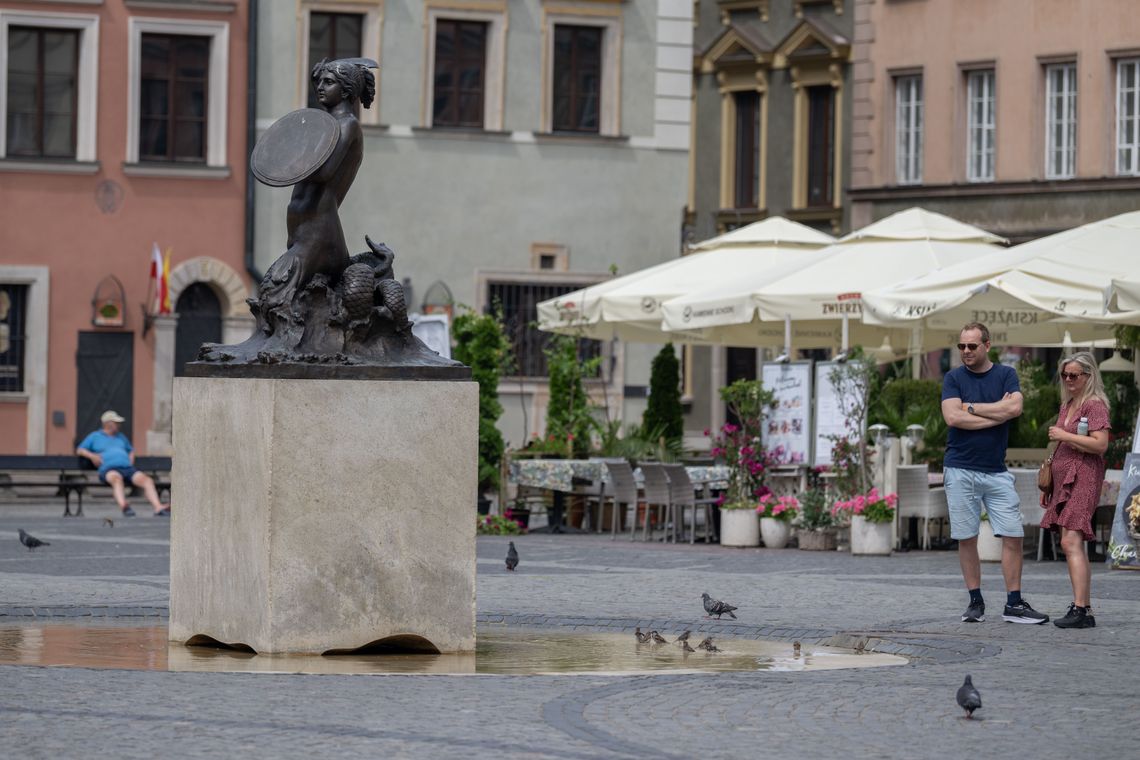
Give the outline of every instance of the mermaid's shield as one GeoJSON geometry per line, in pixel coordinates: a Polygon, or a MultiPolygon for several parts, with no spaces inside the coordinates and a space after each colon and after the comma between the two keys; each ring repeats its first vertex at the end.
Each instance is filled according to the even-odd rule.
{"type": "Polygon", "coordinates": [[[250,163],[253,174],[261,182],[267,185],[277,187],[292,185],[302,181],[319,169],[332,153],[340,136],[336,119],[327,112],[319,109],[304,108],[290,112],[273,123],[261,136],[251,154],[250,163]]]}

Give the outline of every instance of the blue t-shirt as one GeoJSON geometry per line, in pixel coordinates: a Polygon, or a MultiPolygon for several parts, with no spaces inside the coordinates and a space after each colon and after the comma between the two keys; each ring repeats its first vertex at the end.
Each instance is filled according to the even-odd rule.
{"type": "Polygon", "coordinates": [[[100,429],[88,435],[79,445],[80,448],[99,454],[102,458],[102,464],[99,468],[99,474],[102,475],[112,468],[122,468],[131,466],[130,454],[134,450],[127,437],[121,431],[113,436],[109,436],[100,429]]]}
{"type": "MultiPolygon", "coordinates": [[[[1010,420],[995,426],[979,430],[967,430],[949,427],[944,466],[983,472],[1006,472],[1005,460],[1010,420]]],[[[990,403],[1000,401],[1006,393],[1020,392],[1019,383],[1016,371],[1010,366],[995,364],[984,373],[976,373],[963,366],[957,367],[945,375],[943,383],[942,400],[957,398],[966,403],[990,403]]]]}

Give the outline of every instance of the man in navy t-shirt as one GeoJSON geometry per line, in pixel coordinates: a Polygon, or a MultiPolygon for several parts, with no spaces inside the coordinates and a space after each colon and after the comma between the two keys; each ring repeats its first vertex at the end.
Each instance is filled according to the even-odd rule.
{"type": "Polygon", "coordinates": [[[949,427],[944,465],[946,494],[950,517],[952,538],[957,539],[961,570],[970,596],[969,606],[961,618],[963,622],[984,622],[985,604],[980,590],[981,574],[977,542],[983,510],[996,536],[1003,538],[1002,569],[1007,591],[1003,621],[1039,625],[1049,618],[1036,611],[1021,596],[1023,530],[1019,502],[1012,475],[1004,465],[1010,421],[1022,413],[1022,397],[1016,372],[1012,367],[994,364],[989,358],[990,333],[984,324],[973,322],[963,327],[957,347],[963,364],[944,376],[941,407],[944,418],[949,427]]]}
{"type": "Polygon", "coordinates": [[[77,447],[77,454],[91,461],[98,469],[99,480],[111,486],[114,499],[125,517],[133,517],[135,513],[126,500],[125,484],[129,483],[141,489],[154,510],[156,516],[170,516],[169,505],[161,504],[152,478],[134,467],[134,450],[126,436],[120,432],[120,424],[126,420],[114,411],[108,410],[101,417],[101,429],[93,432],[83,439],[77,447]]]}

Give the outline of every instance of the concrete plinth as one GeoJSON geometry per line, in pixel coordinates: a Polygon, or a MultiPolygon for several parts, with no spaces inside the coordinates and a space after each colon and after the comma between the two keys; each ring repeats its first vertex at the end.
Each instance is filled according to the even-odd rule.
{"type": "Polygon", "coordinates": [[[243,379],[180,377],[174,383],[170,620],[169,638],[181,642],[204,636],[226,644],[242,644],[264,653],[318,653],[353,649],[386,639],[413,643],[423,639],[443,653],[475,650],[475,537],[473,504],[477,491],[477,384],[469,381],[243,379]]]}

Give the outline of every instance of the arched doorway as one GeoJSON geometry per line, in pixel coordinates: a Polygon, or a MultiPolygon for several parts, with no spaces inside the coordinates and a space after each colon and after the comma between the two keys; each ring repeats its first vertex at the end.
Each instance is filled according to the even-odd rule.
{"type": "Polygon", "coordinates": [[[222,343],[222,310],[220,300],[209,285],[199,282],[188,285],[179,296],[175,308],[178,317],[175,344],[175,376],[183,376],[185,372],[185,363],[196,360],[200,346],[204,343],[222,343]]]}

